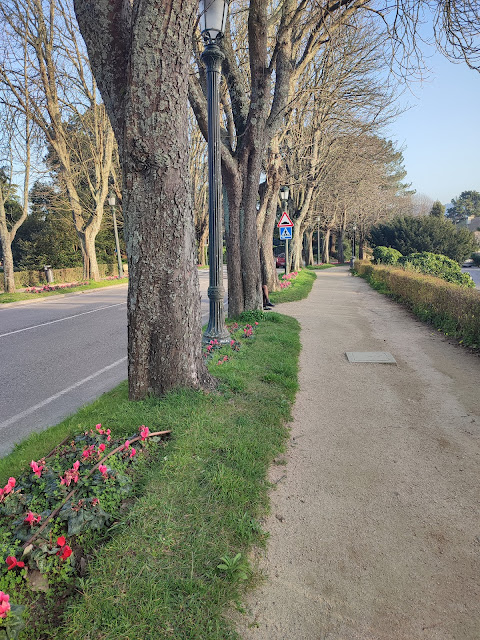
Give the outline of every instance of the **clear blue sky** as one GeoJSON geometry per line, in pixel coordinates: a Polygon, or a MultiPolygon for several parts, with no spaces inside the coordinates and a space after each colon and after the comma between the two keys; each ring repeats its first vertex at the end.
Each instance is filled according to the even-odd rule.
{"type": "Polygon", "coordinates": [[[425,61],[431,70],[430,78],[424,83],[412,83],[400,100],[400,104],[411,106],[410,110],[401,115],[388,129],[387,136],[404,148],[404,165],[407,172],[407,180],[418,193],[422,193],[445,204],[465,190],[480,190],[480,73],[471,70],[464,64],[453,64],[440,54],[436,53],[425,61]]]}

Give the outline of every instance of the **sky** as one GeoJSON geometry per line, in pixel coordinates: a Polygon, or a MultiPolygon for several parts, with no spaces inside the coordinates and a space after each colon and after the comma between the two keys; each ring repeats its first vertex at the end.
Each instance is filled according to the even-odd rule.
{"type": "Polygon", "coordinates": [[[401,115],[387,130],[387,136],[404,148],[404,166],[407,172],[406,182],[410,182],[417,192],[446,204],[466,190],[480,190],[480,73],[469,69],[465,64],[453,64],[438,52],[426,60],[431,71],[430,78],[425,82],[413,82],[398,101],[404,106],[410,104],[410,109],[401,115]]]}

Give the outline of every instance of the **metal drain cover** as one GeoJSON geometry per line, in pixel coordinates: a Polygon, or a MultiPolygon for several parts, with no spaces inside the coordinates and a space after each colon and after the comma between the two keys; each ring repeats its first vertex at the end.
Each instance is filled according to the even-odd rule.
{"type": "Polygon", "coordinates": [[[349,362],[356,363],[377,363],[396,364],[396,360],[390,353],[386,352],[346,352],[346,355],[349,362]]]}

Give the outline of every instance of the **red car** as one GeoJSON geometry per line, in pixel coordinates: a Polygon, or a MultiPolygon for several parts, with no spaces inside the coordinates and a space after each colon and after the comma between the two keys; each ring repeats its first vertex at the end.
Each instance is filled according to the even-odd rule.
{"type": "Polygon", "coordinates": [[[283,252],[276,257],[276,268],[284,268],[286,263],[285,256],[285,255],[283,252]]]}

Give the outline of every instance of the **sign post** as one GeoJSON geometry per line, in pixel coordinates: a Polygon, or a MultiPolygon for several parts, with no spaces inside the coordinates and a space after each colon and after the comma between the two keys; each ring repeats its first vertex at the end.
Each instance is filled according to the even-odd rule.
{"type": "Polygon", "coordinates": [[[280,239],[285,239],[285,276],[288,272],[289,260],[288,250],[288,246],[289,241],[292,237],[293,222],[288,215],[286,211],[284,211],[277,226],[280,231],[280,239]]]}

